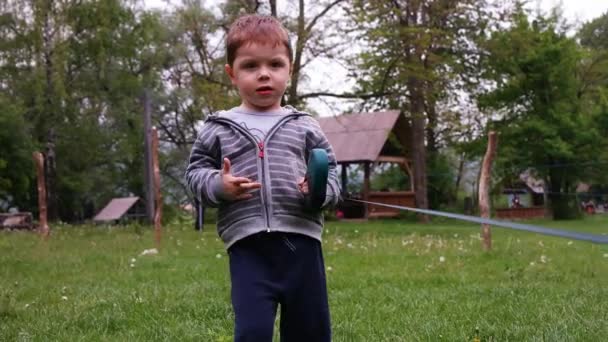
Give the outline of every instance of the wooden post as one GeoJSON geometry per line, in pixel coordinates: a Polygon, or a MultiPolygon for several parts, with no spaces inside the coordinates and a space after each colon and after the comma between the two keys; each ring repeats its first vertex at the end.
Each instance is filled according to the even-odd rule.
{"type": "Polygon", "coordinates": [[[347,174],[348,164],[346,163],[342,163],[341,166],[341,177],[342,193],[346,194],[347,192],[347,185],[348,183],[347,178],[347,174]]]}
{"type": "MultiPolygon", "coordinates": [[[[364,162],[364,174],[363,195],[363,200],[365,201],[369,201],[370,185],[370,163],[368,162],[364,162]]],[[[364,204],[364,217],[366,220],[369,216],[370,207],[368,204],[364,204]]]]}
{"type": "MultiPolygon", "coordinates": [[[[492,163],[496,152],[497,138],[495,131],[489,131],[488,143],[486,152],[483,161],[480,175],[478,195],[480,214],[481,218],[490,218],[490,205],[489,190],[490,186],[492,163]]],[[[484,250],[488,251],[492,249],[491,230],[490,226],[486,224],[482,224],[481,229],[482,230],[483,246],[484,250]]]]}
{"type": "Polygon", "coordinates": [[[47,199],[45,179],[44,158],[43,154],[39,152],[33,152],[33,158],[36,166],[37,176],[38,203],[39,209],[39,232],[43,238],[47,239],[50,231],[47,220],[47,199]]]}
{"type": "Polygon", "coordinates": [[[160,250],[162,230],[161,222],[162,216],[162,201],[160,187],[160,175],[158,155],[159,144],[158,133],[156,127],[152,127],[151,132],[150,131],[151,137],[152,148],[151,150],[154,179],[155,199],[155,205],[154,218],[155,240],[157,249],[160,250]]]}

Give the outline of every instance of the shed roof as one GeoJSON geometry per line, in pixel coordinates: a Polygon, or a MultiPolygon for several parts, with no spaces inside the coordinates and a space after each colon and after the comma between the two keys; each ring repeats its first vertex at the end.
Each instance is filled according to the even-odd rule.
{"type": "Polygon", "coordinates": [[[363,113],[342,115],[333,117],[326,117],[318,118],[321,128],[327,137],[334,150],[338,162],[376,161],[380,155],[383,148],[400,115],[400,111],[383,111],[385,112],[363,113]]]}
{"type": "Polygon", "coordinates": [[[115,198],[110,201],[93,219],[95,221],[112,221],[117,220],[127,213],[130,208],[138,202],[139,197],[126,197],[124,198],[115,198]]]}

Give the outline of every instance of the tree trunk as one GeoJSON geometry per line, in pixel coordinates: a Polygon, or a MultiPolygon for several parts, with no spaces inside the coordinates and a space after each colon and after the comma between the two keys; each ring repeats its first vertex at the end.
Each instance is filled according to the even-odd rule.
{"type": "Polygon", "coordinates": [[[45,73],[45,99],[44,104],[46,120],[49,126],[47,130],[45,158],[45,173],[48,217],[49,221],[57,221],[59,211],[56,190],[56,154],[55,150],[56,142],[56,136],[54,128],[52,127],[57,119],[55,103],[55,92],[53,80],[54,59],[53,40],[53,30],[51,26],[51,16],[53,12],[53,0],[45,0],[43,10],[43,29],[42,33],[43,43],[43,53],[45,73]]]}
{"type": "Polygon", "coordinates": [[[48,134],[46,146],[44,168],[46,187],[47,205],[48,219],[51,221],[56,221],[59,217],[58,198],[57,194],[56,167],[55,136],[54,129],[50,128],[48,134]]]}
{"type": "Polygon", "coordinates": [[[569,196],[568,193],[570,189],[564,169],[556,168],[552,168],[550,172],[550,177],[549,182],[550,186],[549,193],[549,200],[552,212],[553,218],[557,220],[562,220],[575,219],[579,217],[579,211],[576,196],[569,196]]]}
{"type": "Polygon", "coordinates": [[[427,86],[426,93],[425,95],[427,99],[426,104],[426,116],[427,120],[426,129],[426,135],[427,151],[430,154],[437,152],[438,148],[436,131],[437,121],[436,102],[434,96],[431,92],[432,92],[432,86],[427,86]]]}
{"type": "MultiPolygon", "coordinates": [[[[421,88],[421,82],[415,76],[409,77],[408,86],[411,95],[410,104],[410,112],[412,119],[412,136],[414,180],[414,187],[416,204],[417,208],[428,209],[427,186],[425,132],[425,123],[424,106],[421,88]]],[[[419,220],[426,223],[430,220],[427,215],[419,215],[419,220]]]]}
{"type": "Polygon", "coordinates": [[[299,103],[297,95],[298,93],[298,85],[301,72],[301,67],[305,43],[307,37],[305,17],[305,5],[304,0],[299,0],[299,14],[297,24],[297,39],[295,49],[295,54],[293,62],[293,66],[291,79],[291,83],[288,90],[288,104],[297,107],[299,103]]]}

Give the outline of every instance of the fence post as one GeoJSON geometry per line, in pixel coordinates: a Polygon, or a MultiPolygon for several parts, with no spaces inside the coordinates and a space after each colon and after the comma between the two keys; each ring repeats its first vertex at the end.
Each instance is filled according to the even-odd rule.
{"type": "Polygon", "coordinates": [[[37,178],[38,203],[39,211],[39,232],[43,238],[47,239],[50,231],[47,220],[47,197],[45,180],[44,163],[44,156],[39,152],[33,152],[33,158],[36,166],[37,178]]]}
{"type": "MultiPolygon", "coordinates": [[[[497,139],[496,132],[490,130],[488,137],[488,143],[486,152],[483,161],[480,175],[478,195],[480,214],[481,218],[490,218],[490,202],[489,193],[491,177],[492,163],[496,153],[497,139]]],[[[487,251],[491,250],[492,246],[491,233],[491,227],[487,224],[482,224],[481,228],[483,241],[483,249],[487,251]]]]}
{"type": "Polygon", "coordinates": [[[159,146],[158,130],[153,126],[150,133],[151,137],[152,146],[151,151],[152,156],[153,176],[154,174],[153,180],[155,193],[154,214],[153,219],[154,217],[155,240],[157,249],[160,250],[162,231],[161,221],[162,217],[162,200],[160,186],[160,175],[158,154],[159,146]]]}

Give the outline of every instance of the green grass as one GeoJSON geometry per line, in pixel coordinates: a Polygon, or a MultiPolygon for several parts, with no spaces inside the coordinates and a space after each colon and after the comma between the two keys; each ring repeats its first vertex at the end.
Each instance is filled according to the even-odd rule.
{"type": "MultiPolygon", "coordinates": [[[[600,245],[497,228],[493,229],[494,250],[488,253],[480,251],[479,226],[440,220],[426,226],[400,221],[374,221],[367,223],[328,223],[324,241],[334,341],[472,341],[478,329],[480,341],[601,341],[608,336],[608,247],[600,245]]],[[[44,242],[31,232],[0,232],[0,341],[145,341],[156,340],[179,341],[232,341],[232,323],[229,293],[228,259],[222,245],[210,227],[202,234],[192,231],[190,223],[166,227],[161,255],[139,256],[143,250],[154,247],[152,231],[133,226],[112,228],[87,226],[55,226],[50,241],[44,242]]],[[[536,221],[542,225],[603,234],[608,233],[608,216],[570,222],[536,221]]]]}

